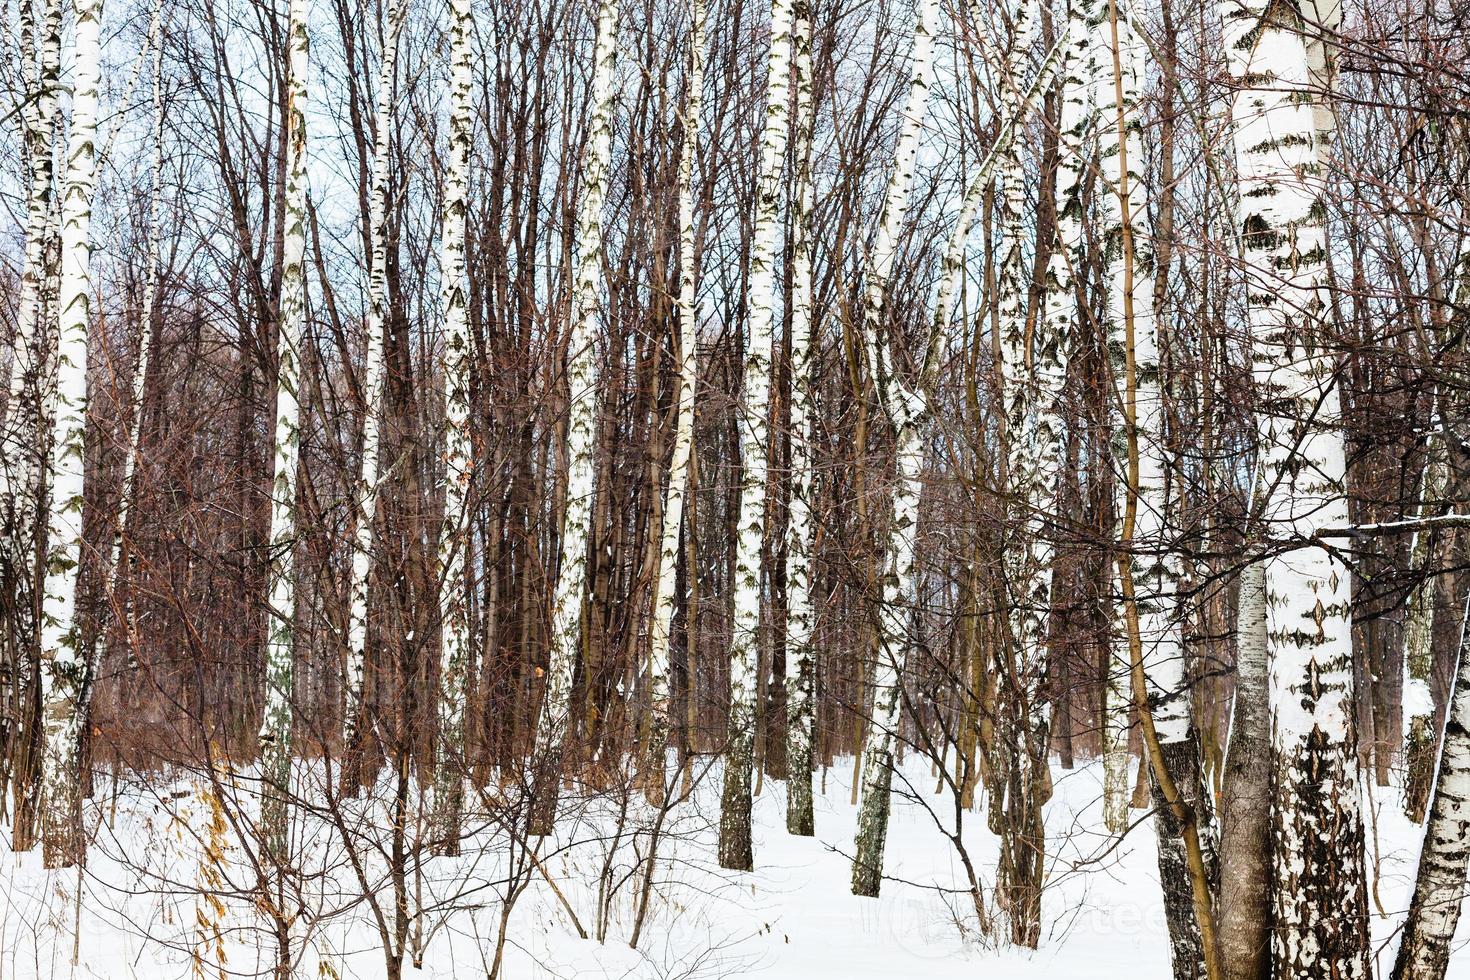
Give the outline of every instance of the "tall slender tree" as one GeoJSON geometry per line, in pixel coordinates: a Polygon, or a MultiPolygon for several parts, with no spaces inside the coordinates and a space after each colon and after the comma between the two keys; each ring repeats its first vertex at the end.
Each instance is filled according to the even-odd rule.
{"type": "Polygon", "coordinates": [[[610,172],[619,0],[600,0],[598,5],[588,128],[582,171],[583,188],[578,207],[575,242],[577,257],[572,289],[566,376],[569,405],[566,442],[566,507],[562,519],[561,552],[553,597],[551,650],[542,709],[536,729],[535,752],[537,806],[532,825],[533,833],[549,834],[555,809],[562,754],[570,714],[573,677],[581,644],[595,481],[595,450],[597,405],[596,332],[603,250],[602,222],[610,172]]]}
{"type": "Polygon", "coordinates": [[[368,621],[368,590],[375,548],[380,439],[380,417],[384,404],[384,332],[389,310],[387,271],[389,236],[387,213],[390,188],[389,170],[394,120],[394,86],[399,40],[408,10],[407,0],[392,0],[383,25],[374,119],[371,189],[367,220],[370,245],[368,259],[369,286],[367,314],[364,325],[364,358],[361,389],[362,449],[355,495],[357,506],[351,567],[342,741],[343,751],[342,785],[345,791],[357,791],[363,775],[363,702],[366,668],[368,621]]]}
{"type": "Polygon", "coordinates": [[[1470,600],[1466,601],[1454,683],[1447,712],[1444,736],[1409,912],[1391,980],[1444,980],[1465,895],[1470,858],[1470,647],[1470,600]]]}
{"type": "Polygon", "coordinates": [[[719,860],[723,868],[748,871],[753,868],[751,813],[758,641],[761,605],[761,559],[764,541],[769,450],[769,409],[772,363],[772,328],[778,301],[775,264],[781,228],[780,211],[783,166],[789,137],[791,107],[789,103],[793,17],[792,0],[771,0],[770,52],[767,59],[766,106],[756,190],[754,227],[747,280],[748,323],[743,372],[740,449],[741,491],[735,551],[734,607],[730,656],[730,704],[721,809],[719,860]]]}
{"type": "Polygon", "coordinates": [[[437,543],[440,646],[439,736],[435,772],[435,809],[437,846],[445,853],[457,854],[463,801],[464,763],[462,754],[467,676],[470,657],[467,608],[466,558],[469,544],[469,506],[474,470],[474,456],[470,430],[470,388],[473,356],[467,318],[468,300],[465,249],[470,154],[473,128],[471,109],[473,14],[470,0],[451,0],[449,161],[446,170],[440,257],[443,324],[445,411],[445,501],[443,523],[437,543]]]}
{"type": "Polygon", "coordinates": [[[42,783],[43,858],[48,867],[68,866],[81,860],[85,845],[81,824],[80,724],[82,695],[88,683],[77,600],[82,554],[82,518],[84,494],[84,437],[87,409],[87,355],[92,303],[91,240],[92,200],[96,182],[97,111],[101,69],[100,24],[103,10],[101,0],[78,0],[74,8],[72,103],[61,214],[61,258],[57,324],[51,340],[55,375],[46,387],[44,417],[50,426],[49,495],[47,514],[45,581],[40,630],[43,665],[42,694],[45,748],[42,783]]]}
{"type": "Polygon", "coordinates": [[[279,864],[286,863],[288,847],[288,803],[294,715],[295,649],[294,615],[296,600],[294,552],[297,538],[297,495],[300,473],[300,361],[306,330],[307,305],[305,269],[307,206],[307,138],[308,0],[290,0],[287,30],[287,50],[285,206],[277,345],[277,367],[274,427],[274,476],[271,506],[267,605],[268,625],[265,670],[265,707],[259,737],[262,759],[261,835],[268,855],[279,864]]]}
{"type": "MultiPolygon", "coordinates": [[[[664,502],[650,644],[649,679],[652,705],[646,763],[650,771],[649,791],[661,802],[665,792],[665,756],[670,725],[669,648],[676,602],[675,586],[681,527],[685,524],[684,500],[689,487],[698,367],[697,353],[699,310],[697,290],[698,270],[695,210],[695,179],[704,78],[705,0],[691,0],[689,7],[689,64],[682,121],[683,135],[679,173],[680,289],[678,299],[679,334],[675,432],[664,502]]],[[[690,627],[686,644],[697,642],[690,627]]],[[[691,523],[683,532],[692,535],[695,530],[691,523]]]]}
{"type": "Polygon", "coordinates": [[[12,678],[21,707],[14,721],[13,772],[6,770],[13,789],[13,847],[29,851],[36,838],[39,794],[36,699],[39,684],[38,618],[40,578],[36,560],[37,511],[46,467],[42,392],[50,382],[51,324],[56,314],[60,227],[58,218],[55,156],[58,124],[57,99],[61,42],[62,0],[20,4],[20,50],[26,97],[21,105],[25,158],[31,172],[26,187],[26,228],[7,396],[0,412],[0,440],[5,440],[4,463],[0,466],[0,555],[13,583],[0,607],[4,612],[4,667],[12,678]]]}
{"type": "MultiPolygon", "coordinates": [[[[1110,187],[1100,198],[1110,358],[1124,418],[1113,428],[1115,467],[1124,472],[1131,453],[1137,457],[1137,479],[1126,481],[1129,511],[1135,515],[1130,534],[1120,535],[1120,544],[1135,551],[1129,562],[1152,719],[1169,777],[1182,788],[1197,824],[1205,825],[1206,805],[1182,641],[1183,617],[1179,599],[1180,555],[1171,538],[1178,532],[1178,492],[1167,473],[1168,439],[1160,358],[1162,326],[1153,312],[1155,245],[1149,221],[1140,100],[1145,76],[1145,48],[1134,13],[1112,0],[1106,25],[1110,67],[1099,89],[1101,127],[1099,159],[1110,187]],[[1125,360],[1131,357],[1133,387],[1124,389],[1125,360]]],[[[1176,980],[1190,980],[1204,973],[1203,951],[1184,841],[1175,811],[1160,802],[1156,814],[1159,865],[1176,980]]],[[[1111,732],[1126,730],[1128,702],[1120,703],[1111,732]]]]}
{"type": "Polygon", "coordinates": [[[790,402],[790,501],[787,528],[786,586],[788,595],[787,634],[787,830],[802,837],[814,834],[812,771],[816,660],[813,641],[814,613],[811,564],[814,542],[812,511],[814,492],[811,427],[815,420],[814,337],[812,298],[812,216],[813,202],[812,145],[815,122],[812,71],[812,16],[810,0],[794,0],[795,126],[794,160],[796,169],[792,211],[791,282],[792,293],[790,314],[792,394],[790,402]]]}
{"type": "Polygon", "coordinates": [[[920,436],[928,409],[922,386],[907,386],[898,378],[883,321],[886,313],[887,289],[908,207],[933,74],[933,35],[939,10],[936,0],[917,0],[911,47],[908,94],[878,229],[865,269],[863,321],[863,348],[870,376],[884,414],[895,433],[896,484],[886,554],[883,559],[878,610],[879,655],[873,671],[873,707],[863,746],[862,788],[852,873],[852,891],[859,896],[879,895],[889,814],[894,742],[900,717],[901,688],[911,638],[909,625],[917,604],[916,537],[924,457],[920,436]]]}
{"type": "MultiPolygon", "coordinates": [[[[1406,815],[1416,823],[1424,820],[1434,774],[1438,734],[1434,729],[1435,708],[1429,684],[1432,671],[1432,645],[1436,606],[1443,579],[1437,572],[1448,535],[1431,527],[1415,530],[1409,549],[1411,569],[1423,576],[1409,597],[1404,622],[1404,671],[1403,707],[1406,715],[1404,752],[1405,784],[1403,800],[1406,815]]],[[[1442,441],[1433,431],[1428,442],[1418,510],[1421,517],[1431,517],[1445,496],[1448,478],[1448,465],[1442,441]]]]}

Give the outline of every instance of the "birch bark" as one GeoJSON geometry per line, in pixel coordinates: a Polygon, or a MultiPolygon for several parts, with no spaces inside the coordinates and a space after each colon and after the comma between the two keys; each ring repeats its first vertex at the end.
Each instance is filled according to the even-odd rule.
{"type": "Polygon", "coordinates": [[[576,235],[577,261],[571,304],[568,361],[567,487],[559,566],[553,599],[551,657],[547,672],[543,707],[537,726],[535,748],[537,811],[533,819],[533,833],[549,833],[554,813],[561,758],[570,712],[571,687],[581,641],[594,491],[597,390],[595,339],[603,248],[602,222],[610,165],[619,0],[599,0],[588,134],[583,166],[584,193],[579,204],[576,235]]]}
{"type": "Polygon", "coordinates": [[[918,0],[913,34],[908,95],[876,238],[866,265],[863,347],[879,402],[895,432],[895,471],[894,508],[880,588],[878,619],[879,654],[873,675],[873,715],[866,730],[863,749],[862,788],[852,873],[853,894],[876,897],[881,886],[892,777],[893,748],[900,717],[901,687],[910,639],[910,621],[917,603],[916,536],[923,463],[921,431],[928,412],[921,379],[917,387],[907,388],[894,372],[884,320],[887,287],[897,253],[898,235],[906,218],[933,71],[933,33],[939,10],[937,0],[918,0]]]}
{"type": "Polygon", "coordinates": [[[1415,888],[1391,980],[1442,980],[1446,976],[1451,947],[1464,900],[1470,856],[1470,646],[1470,602],[1467,601],[1454,684],[1447,712],[1442,749],[1416,877],[1415,888]]]}
{"type": "Polygon", "coordinates": [[[288,126],[281,287],[277,345],[277,385],[274,430],[274,472],[269,543],[268,626],[265,672],[265,706],[259,740],[262,758],[261,834],[266,852],[278,865],[287,861],[288,835],[287,795],[289,791],[293,718],[295,574],[296,510],[300,460],[299,402],[300,356],[306,322],[305,239],[307,189],[306,73],[308,66],[308,0],[290,0],[287,45],[289,68],[285,121],[288,126]]]}
{"type": "MultiPolygon", "coordinates": [[[[1014,140],[1000,159],[1002,248],[997,277],[1001,386],[1005,415],[1006,470],[1014,511],[1007,523],[1010,533],[1003,561],[1008,592],[1009,646],[997,649],[997,760],[1005,774],[994,783],[1001,790],[992,802],[992,814],[1003,815],[997,888],[1008,915],[1012,941],[1033,948],[1039,943],[1041,883],[1044,872],[1045,832],[1041,809],[1051,792],[1048,759],[1049,718],[1043,685],[1047,670],[1046,627],[1050,605],[1052,551],[1046,526],[1055,490],[1060,449],[1058,403],[1066,376],[1068,338],[1055,332],[1056,323],[1041,315],[1028,330],[1028,284],[1023,257],[1024,170],[1014,140]]],[[[1020,118],[1024,95],[1017,82],[1032,42],[1032,9],[1023,3],[1015,18],[1002,105],[1007,118],[1020,118]]],[[[1062,208],[1069,178],[1059,173],[1057,201],[1062,208]]],[[[1064,62],[1083,53],[1069,43],[1064,62]]],[[[1076,159],[1062,140],[1060,154],[1076,159]]],[[[1069,29],[1070,37],[1086,35],[1069,29]]]]}
{"type": "Polygon", "coordinates": [[[362,778],[363,702],[366,663],[368,586],[373,560],[377,487],[379,482],[380,417],[384,395],[384,330],[388,313],[387,274],[388,233],[387,218],[391,140],[394,118],[393,88],[399,39],[408,8],[407,0],[393,0],[387,11],[382,42],[374,120],[374,146],[369,216],[369,305],[364,326],[363,405],[363,445],[356,495],[357,508],[352,557],[342,742],[344,757],[341,783],[345,793],[359,790],[362,778]]]}
{"type": "MultiPolygon", "coordinates": [[[[666,795],[665,757],[670,723],[669,654],[671,628],[676,604],[675,583],[685,496],[689,486],[689,467],[692,449],[697,375],[697,337],[699,314],[697,290],[698,270],[694,194],[695,163],[698,152],[704,69],[705,6],[703,0],[690,0],[689,69],[682,123],[683,133],[679,175],[680,289],[678,300],[679,337],[675,432],[664,504],[650,649],[650,684],[652,707],[648,749],[649,789],[655,803],[661,805],[666,795]]],[[[686,628],[687,645],[697,641],[693,628],[686,628]]],[[[692,525],[684,533],[694,534],[692,525]]]]}
{"type": "MultiPolygon", "coordinates": [[[[1203,829],[1209,826],[1207,803],[1202,783],[1197,736],[1192,724],[1189,683],[1185,675],[1178,587],[1182,567],[1169,529],[1176,501],[1165,469],[1168,452],[1159,350],[1160,327],[1153,310],[1154,245],[1148,219],[1140,98],[1145,76],[1146,50],[1136,23],[1113,2],[1107,27],[1113,70],[1098,91],[1101,115],[1100,160],[1111,190],[1100,197],[1103,216],[1103,276],[1108,292],[1109,351],[1116,385],[1125,377],[1127,361],[1131,354],[1134,385],[1123,393],[1124,419],[1115,429],[1115,460],[1127,460],[1132,442],[1137,441],[1137,483],[1126,488],[1135,518],[1131,540],[1119,540],[1136,551],[1130,563],[1149,702],[1163,762],[1203,829]]],[[[1185,851],[1184,832],[1172,808],[1156,805],[1158,856],[1175,978],[1187,980],[1205,974],[1204,954],[1185,851]]],[[[1113,706],[1110,751],[1126,753],[1127,700],[1113,706]]],[[[1163,804],[1155,777],[1155,804],[1163,804]]]]}
{"type": "MultiPolygon", "coordinates": [[[[1321,529],[1347,526],[1344,447],[1331,343],[1324,334],[1326,245],[1321,200],[1330,129],[1322,126],[1317,105],[1322,79],[1305,35],[1330,37],[1340,22],[1340,9],[1297,10],[1286,5],[1256,6],[1226,2],[1224,42],[1239,84],[1234,102],[1235,154],[1240,191],[1237,220],[1243,236],[1252,351],[1258,399],[1258,439],[1265,475],[1264,527],[1275,539],[1312,539],[1321,529]]],[[[1272,735],[1274,975],[1284,980],[1349,979],[1369,976],[1358,762],[1353,726],[1353,666],[1350,636],[1350,575],[1331,538],[1266,560],[1265,571],[1272,735]]]]}
{"type": "Polygon", "coordinates": [[[440,659],[439,738],[435,764],[434,799],[437,849],[448,856],[458,853],[463,803],[464,761],[462,754],[469,647],[467,604],[466,558],[469,547],[469,507],[474,465],[470,426],[470,388],[473,360],[467,317],[466,228],[469,160],[473,130],[471,99],[473,20],[471,0],[451,0],[449,158],[446,168],[440,262],[443,321],[445,408],[444,464],[445,498],[443,522],[438,539],[440,659]]]}
{"type": "Polygon", "coordinates": [[[40,628],[44,746],[41,806],[44,861],[48,867],[65,867],[80,861],[85,847],[81,825],[81,774],[79,770],[80,707],[87,680],[76,601],[82,554],[82,517],[84,493],[84,433],[87,408],[87,356],[91,309],[91,210],[96,178],[96,124],[101,62],[100,40],[101,0],[80,0],[75,4],[72,106],[61,217],[61,260],[56,333],[52,336],[55,374],[45,391],[44,420],[50,425],[49,486],[44,592],[40,628]]]}
{"type": "Polygon", "coordinates": [[[747,282],[748,332],[743,369],[743,395],[740,449],[742,478],[736,547],[733,624],[730,657],[730,702],[720,825],[719,862],[724,869],[753,870],[751,834],[752,774],[758,639],[761,603],[761,565],[769,448],[768,420],[772,361],[772,326],[778,302],[775,263],[781,228],[779,213],[783,167],[789,135],[793,12],[791,0],[771,0],[771,45],[767,65],[767,102],[756,191],[756,211],[747,282]]]}
{"type": "MultiPolygon", "coordinates": [[[[149,42],[152,52],[152,154],[150,167],[149,214],[145,262],[145,284],[141,307],[136,359],[130,386],[124,437],[123,471],[119,482],[121,489],[117,511],[113,521],[110,559],[104,570],[103,595],[110,597],[115,595],[118,580],[128,576],[124,539],[130,510],[138,492],[137,478],[145,388],[152,355],[153,334],[158,322],[159,254],[161,216],[164,116],[162,65],[162,3],[155,5],[150,19],[149,42]]],[[[131,583],[124,589],[118,617],[126,642],[130,662],[136,657],[138,642],[132,611],[132,587],[131,583]]],[[[98,677],[103,646],[100,636],[94,636],[90,644],[88,678],[98,677]]],[[[82,713],[83,724],[88,724],[94,684],[86,684],[82,713]]]]}
{"type": "Polygon", "coordinates": [[[812,143],[815,123],[812,88],[812,29],[810,0],[794,0],[794,35],[796,140],[794,150],[796,176],[792,216],[791,368],[793,389],[790,406],[790,446],[791,490],[787,529],[786,581],[788,598],[787,623],[787,752],[788,786],[786,823],[789,834],[808,836],[814,835],[812,768],[816,660],[813,645],[814,613],[811,572],[814,535],[811,513],[814,490],[811,427],[816,417],[812,349],[813,336],[811,226],[813,202],[812,143]]]}
{"type": "Polygon", "coordinates": [[[15,447],[5,455],[10,462],[0,468],[0,515],[9,517],[18,539],[7,543],[16,561],[23,562],[26,548],[19,536],[32,525],[37,470],[41,461],[36,457],[36,425],[40,407],[38,394],[46,359],[36,344],[45,318],[48,281],[54,273],[48,260],[48,247],[60,231],[52,223],[55,201],[55,138],[61,33],[61,0],[43,0],[43,4],[21,3],[20,36],[26,83],[31,95],[22,105],[22,126],[30,177],[26,190],[27,222],[8,393],[0,414],[0,438],[10,438],[15,447]],[[39,23],[34,13],[39,5],[41,12],[39,23]]]}

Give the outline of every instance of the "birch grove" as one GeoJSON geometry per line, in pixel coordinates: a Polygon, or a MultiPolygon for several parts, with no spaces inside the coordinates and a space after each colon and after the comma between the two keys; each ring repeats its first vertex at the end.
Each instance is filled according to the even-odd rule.
{"type": "Polygon", "coordinates": [[[1470,878],[1469,441],[1470,45],[1456,4],[1270,4],[1260,0],[1001,0],[993,2],[454,0],[439,4],[288,0],[4,0],[0,15],[0,825],[0,975],[452,975],[789,976],[1132,975],[1159,980],[1451,979],[1470,969],[1463,905],[1470,878]]]}

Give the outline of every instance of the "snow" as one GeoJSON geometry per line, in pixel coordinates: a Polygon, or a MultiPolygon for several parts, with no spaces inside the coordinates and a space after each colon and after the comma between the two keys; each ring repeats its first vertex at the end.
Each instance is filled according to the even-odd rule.
{"type": "MultiPolygon", "coordinates": [[[[951,828],[954,806],[926,765],[911,757],[896,778],[883,893],[879,899],[856,898],[847,891],[856,809],[849,802],[850,758],[816,781],[817,838],[794,838],[784,832],[784,784],[767,779],[754,808],[756,871],[750,875],[721,871],[715,861],[719,772],[716,766],[670,818],[671,838],[660,851],[660,882],[638,950],[629,949],[636,889],[624,886],[611,903],[605,942],[579,939],[559,901],[538,875],[514,908],[502,976],[519,978],[606,977],[647,979],[754,976],[784,980],[949,977],[1168,980],[1168,950],[1150,820],[1133,810],[1136,826],[1117,847],[1101,828],[1101,764],[1056,773],[1056,794],[1047,807],[1049,875],[1041,949],[1019,950],[978,937],[960,856],[938,827],[951,828]]],[[[221,975],[214,959],[214,932],[222,934],[229,976],[268,968],[273,954],[263,921],[245,896],[251,877],[237,843],[231,843],[223,881],[225,915],[212,917],[195,884],[202,879],[197,840],[207,836],[210,807],[187,790],[194,780],[159,777],[120,785],[115,811],[106,779],[88,806],[89,825],[98,830],[86,870],[44,871],[38,854],[0,853],[0,980],[49,977],[166,978],[221,975]],[[208,932],[208,955],[196,966],[190,955],[208,932]]],[[[427,949],[422,971],[405,964],[406,978],[485,977],[500,914],[497,885],[509,849],[500,837],[457,858],[427,858],[424,901],[442,900],[449,912],[426,919],[427,949]]],[[[368,979],[385,973],[368,909],[349,902],[356,889],[331,829],[323,825],[304,865],[323,874],[306,889],[305,905],[335,911],[315,925],[298,924],[294,938],[308,947],[295,975],[368,979]]],[[[1420,830],[1402,817],[1397,789],[1372,789],[1364,804],[1369,833],[1367,859],[1378,973],[1392,964],[1392,935],[1408,902],[1420,830]]],[[[620,874],[635,860],[626,840],[614,848],[616,799],[581,800],[562,822],[546,865],[589,934],[596,935],[599,873],[610,850],[620,874]]],[[[988,890],[998,850],[981,813],[965,813],[963,840],[988,890]]],[[[1449,976],[1470,970],[1470,929],[1462,924],[1449,976]]],[[[629,821],[645,828],[654,812],[638,800],[629,821]]],[[[364,811],[360,827],[385,834],[387,823],[364,811]]],[[[238,801],[247,808],[254,796],[242,785],[238,801]]],[[[375,804],[392,800],[386,782],[375,804]]]]}

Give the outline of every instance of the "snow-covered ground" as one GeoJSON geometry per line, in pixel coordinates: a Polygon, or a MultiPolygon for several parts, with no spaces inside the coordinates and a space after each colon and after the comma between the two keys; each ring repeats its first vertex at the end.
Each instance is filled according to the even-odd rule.
{"type": "MultiPolygon", "coordinates": [[[[923,802],[898,795],[890,829],[886,880],[880,899],[855,898],[847,888],[855,808],[849,804],[850,760],[828,774],[817,801],[817,838],[793,838],[784,831],[784,785],[768,780],[756,802],[756,873],[721,872],[713,863],[719,772],[706,775],[694,796],[671,816],[639,949],[628,947],[637,907],[639,855],[647,836],[616,838],[618,806],[606,800],[575,805],[519,901],[512,908],[500,977],[708,978],[754,976],[787,980],[931,977],[1165,980],[1170,975],[1151,828],[1146,820],[1119,845],[1101,832],[1098,766],[1056,773],[1056,794],[1047,809],[1049,875],[1041,949],[1026,952],[980,937],[961,856],[948,838],[955,809],[925,765],[911,764],[902,773],[923,802]],[[582,939],[546,878],[553,879],[589,938],[582,939]]],[[[45,872],[37,854],[0,854],[0,980],[39,977],[171,978],[257,975],[273,962],[273,941],[249,897],[253,879],[225,809],[215,810],[176,781],[123,786],[115,804],[102,792],[89,813],[100,834],[85,871],[45,872]],[[217,858],[200,859],[211,841],[217,858]]],[[[482,847],[467,846],[460,858],[432,857],[409,887],[414,906],[424,906],[421,972],[405,962],[405,977],[485,977],[493,960],[511,849],[503,837],[486,831],[482,847]]],[[[293,942],[301,949],[297,977],[384,977],[382,946],[336,827],[323,820],[297,848],[305,857],[293,942]]],[[[1407,902],[1420,834],[1399,812],[1396,791],[1380,791],[1371,804],[1368,864],[1380,974],[1391,964],[1391,938],[1407,902]]],[[[979,813],[966,813],[963,838],[990,905],[997,846],[979,813]]],[[[352,812],[359,844],[387,840],[383,811],[352,812]]],[[[1470,975],[1470,928],[1463,927],[1449,976],[1470,975]]],[[[646,830],[653,812],[640,803],[630,809],[627,826],[646,830]]],[[[391,916],[391,889],[381,881],[380,897],[391,916]]]]}

